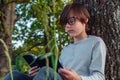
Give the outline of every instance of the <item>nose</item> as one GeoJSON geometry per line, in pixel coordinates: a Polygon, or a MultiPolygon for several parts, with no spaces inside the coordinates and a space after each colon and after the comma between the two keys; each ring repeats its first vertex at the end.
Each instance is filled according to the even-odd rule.
{"type": "Polygon", "coordinates": [[[68,23],[64,26],[67,28],[71,27],[70,26],[68,23]]]}

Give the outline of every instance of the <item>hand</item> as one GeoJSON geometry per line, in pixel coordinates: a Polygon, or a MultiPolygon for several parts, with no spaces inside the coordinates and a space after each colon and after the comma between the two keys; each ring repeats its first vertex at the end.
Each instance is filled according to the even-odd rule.
{"type": "Polygon", "coordinates": [[[61,68],[57,71],[60,73],[64,80],[83,80],[81,78],[74,70],[65,68],[61,68]]]}
{"type": "Polygon", "coordinates": [[[32,77],[35,76],[38,72],[40,68],[39,68],[36,66],[32,67],[29,71],[29,75],[32,77]]]}

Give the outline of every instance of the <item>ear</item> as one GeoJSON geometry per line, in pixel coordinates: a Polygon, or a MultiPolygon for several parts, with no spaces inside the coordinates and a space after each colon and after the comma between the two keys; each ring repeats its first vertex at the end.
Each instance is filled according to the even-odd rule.
{"type": "Polygon", "coordinates": [[[88,23],[88,19],[87,18],[85,22],[88,23]]]}

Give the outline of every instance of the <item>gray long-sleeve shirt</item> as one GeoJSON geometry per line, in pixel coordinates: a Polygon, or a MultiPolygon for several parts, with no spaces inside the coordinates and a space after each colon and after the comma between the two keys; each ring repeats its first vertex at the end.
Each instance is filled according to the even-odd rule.
{"type": "Polygon", "coordinates": [[[104,73],[105,62],[106,54],[106,47],[102,39],[99,37],[89,35],[89,37],[87,38],[85,38],[77,42],[69,44],[68,46],[64,47],[61,53],[59,60],[61,64],[65,67],[69,69],[73,69],[75,71],[81,76],[82,80],[105,80],[104,73]]]}

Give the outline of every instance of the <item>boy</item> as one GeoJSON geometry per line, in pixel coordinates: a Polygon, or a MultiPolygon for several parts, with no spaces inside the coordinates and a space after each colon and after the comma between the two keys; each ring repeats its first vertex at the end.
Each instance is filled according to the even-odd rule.
{"type": "MultiPolygon", "coordinates": [[[[59,60],[63,67],[58,70],[58,72],[59,73],[55,72],[57,75],[57,80],[105,80],[104,73],[105,62],[106,52],[106,47],[103,41],[100,37],[92,36],[93,35],[88,35],[86,32],[88,21],[90,20],[90,16],[89,13],[86,8],[82,5],[78,3],[74,3],[72,4],[66,5],[62,12],[60,16],[60,24],[64,27],[66,32],[72,37],[74,42],[63,48],[59,60]]],[[[15,76],[14,75],[14,80],[45,80],[46,78],[46,67],[40,68],[39,69],[36,65],[35,67],[33,67],[29,70],[29,74],[30,76],[23,75],[23,74],[18,72],[14,72],[12,73],[17,75],[17,77],[15,76]],[[21,77],[19,76],[22,76],[22,79],[20,79],[21,77]],[[33,79],[31,78],[32,76],[33,78],[33,79]]],[[[50,67],[49,69],[49,75],[48,80],[54,80],[54,72],[50,67]]],[[[7,75],[7,77],[3,80],[10,80],[8,79],[7,79],[9,75],[7,75]]]]}

